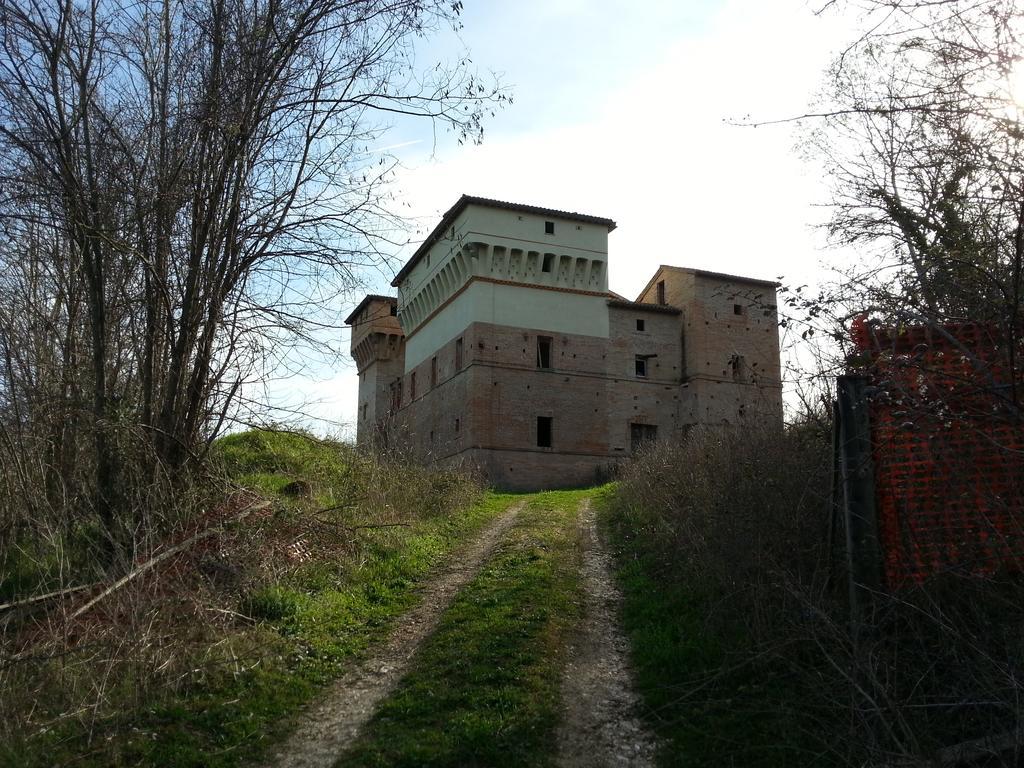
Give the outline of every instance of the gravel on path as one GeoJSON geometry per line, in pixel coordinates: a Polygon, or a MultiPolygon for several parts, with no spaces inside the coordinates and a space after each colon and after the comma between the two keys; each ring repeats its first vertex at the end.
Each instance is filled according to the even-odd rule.
{"type": "Polygon", "coordinates": [[[653,767],[657,741],[637,716],[639,698],[632,685],[627,640],[617,625],[617,613],[622,598],[611,572],[611,558],[597,531],[594,511],[588,499],[581,506],[579,522],[583,556],[582,577],[585,594],[585,615],[578,632],[570,641],[567,665],[563,676],[562,695],[565,716],[558,735],[558,765],[562,768],[602,768],[616,766],[653,767]]]}

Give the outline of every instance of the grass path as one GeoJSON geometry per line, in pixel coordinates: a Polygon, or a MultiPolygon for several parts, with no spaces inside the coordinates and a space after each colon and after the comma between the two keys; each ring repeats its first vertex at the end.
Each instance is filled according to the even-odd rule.
{"type": "Polygon", "coordinates": [[[401,618],[381,648],[332,685],[317,705],[306,714],[292,735],[274,755],[269,764],[297,768],[314,768],[333,765],[338,756],[346,749],[370,718],[380,701],[386,697],[408,670],[410,661],[422,642],[434,631],[442,614],[465,584],[471,580],[515,521],[523,506],[522,501],[512,506],[484,529],[470,545],[453,556],[449,565],[422,588],[422,601],[401,618]]]}
{"type": "Polygon", "coordinates": [[[567,640],[580,618],[579,552],[575,516],[584,492],[555,492],[531,495],[523,512],[477,577],[469,583],[442,618],[436,633],[423,644],[408,675],[382,704],[353,748],[337,766],[367,766],[452,768],[464,766],[552,766],[557,749],[556,727],[560,717],[560,685],[567,640]]]}
{"type": "Polygon", "coordinates": [[[336,684],[276,756],[276,766],[392,767],[521,766],[652,766],[655,743],[636,716],[638,698],[631,685],[626,641],[617,627],[618,593],[610,572],[610,557],[598,538],[589,491],[540,493],[528,496],[492,524],[450,572],[443,573],[427,588],[421,606],[405,617],[382,649],[336,684]]]}

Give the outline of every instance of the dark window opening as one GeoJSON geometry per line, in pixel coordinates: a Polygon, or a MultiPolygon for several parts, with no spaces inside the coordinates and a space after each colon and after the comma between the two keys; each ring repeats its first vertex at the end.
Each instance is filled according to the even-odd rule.
{"type": "Polygon", "coordinates": [[[551,368],[551,356],[552,338],[545,336],[537,336],[537,367],[541,369],[547,369],[551,368]]]}
{"type": "Polygon", "coordinates": [[[545,221],[545,234],[554,234],[554,222],[550,221],[545,221]]]}
{"type": "Polygon", "coordinates": [[[553,417],[537,417],[537,447],[552,447],[552,429],[553,417]]]}
{"type": "Polygon", "coordinates": [[[734,304],[733,309],[734,315],[740,315],[740,316],[744,314],[744,309],[742,305],[738,304],[734,304]]]}
{"type": "Polygon", "coordinates": [[[665,281],[659,281],[656,286],[657,294],[657,302],[660,306],[666,304],[665,281]]]}
{"type": "Polygon", "coordinates": [[[438,373],[437,358],[433,357],[431,361],[431,388],[437,387],[438,377],[438,373]]]}
{"type": "Polygon", "coordinates": [[[648,361],[646,356],[640,355],[635,355],[635,375],[638,377],[647,377],[648,373],[648,361]]]}
{"type": "Polygon", "coordinates": [[[456,417],[455,422],[455,431],[456,433],[460,431],[460,419],[456,417]]]}
{"type": "Polygon", "coordinates": [[[732,356],[730,360],[730,366],[732,370],[732,377],[735,382],[744,383],[747,381],[747,369],[745,357],[737,354],[732,356]]]}
{"type": "Polygon", "coordinates": [[[455,370],[461,370],[463,363],[463,339],[459,338],[456,342],[455,351],[455,370]]]}
{"type": "Polygon", "coordinates": [[[645,321],[642,319],[636,319],[636,331],[645,331],[645,321]]]}
{"type": "Polygon", "coordinates": [[[390,315],[393,316],[397,316],[397,305],[395,304],[391,304],[390,307],[390,315]]]}
{"type": "Polygon", "coordinates": [[[542,272],[548,273],[553,271],[554,254],[545,254],[543,259],[542,268],[542,272]]]}
{"type": "Polygon", "coordinates": [[[635,452],[646,443],[655,441],[657,437],[657,426],[639,423],[630,423],[631,448],[635,452]]]}

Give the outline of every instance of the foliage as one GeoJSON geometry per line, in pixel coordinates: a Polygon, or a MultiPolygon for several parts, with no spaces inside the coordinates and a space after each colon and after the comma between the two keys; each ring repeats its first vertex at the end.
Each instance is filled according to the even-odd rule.
{"type": "Polygon", "coordinates": [[[1020,62],[1024,56],[1020,35],[1023,18],[1013,2],[994,0],[972,3],[868,0],[864,3],[828,3],[849,10],[860,9],[865,32],[837,57],[806,135],[808,156],[823,164],[833,190],[829,230],[836,243],[858,248],[863,261],[845,270],[846,283],[833,298],[858,311],[875,311],[889,324],[963,321],[1009,322],[1020,318],[1024,212],[1024,136],[1020,62]]]}
{"type": "MultiPolygon", "coordinates": [[[[154,483],[200,465],[211,442],[248,399],[270,370],[291,369],[323,346],[321,329],[337,318],[336,299],[358,283],[362,266],[381,266],[403,223],[389,209],[384,185],[394,161],[372,149],[390,116],[424,120],[479,141],[484,113],[505,97],[494,85],[479,80],[464,58],[453,66],[419,67],[415,60],[416,41],[442,26],[457,24],[461,4],[432,0],[222,0],[197,4],[185,0],[1,2],[0,7],[0,443],[12,495],[33,484],[46,490],[44,513],[94,518],[102,525],[108,562],[124,556],[150,527],[131,514],[154,483]]],[[[173,481],[153,493],[166,498],[173,481]]]]}

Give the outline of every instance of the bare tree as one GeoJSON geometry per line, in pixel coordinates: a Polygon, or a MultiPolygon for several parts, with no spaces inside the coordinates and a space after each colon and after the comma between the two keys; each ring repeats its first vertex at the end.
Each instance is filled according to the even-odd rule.
{"type": "Polygon", "coordinates": [[[834,64],[808,139],[810,151],[825,161],[834,189],[830,232],[837,242],[875,250],[878,260],[869,268],[861,264],[850,276],[861,301],[895,320],[937,322],[966,319],[1007,322],[1019,316],[1021,268],[1024,263],[1024,164],[1024,105],[1016,102],[1013,84],[1024,53],[1018,33],[1022,19],[1014,3],[995,0],[971,2],[933,1],[861,2],[869,31],[846,49],[834,64]]]}
{"type": "Polygon", "coordinates": [[[158,0],[125,3],[118,0],[0,0],[0,264],[3,437],[15,452],[49,451],[39,470],[98,516],[112,544],[131,526],[130,496],[158,473],[176,473],[204,453],[246,381],[277,346],[311,339],[324,302],[357,282],[359,265],[381,261],[380,243],[399,223],[387,207],[383,184],[392,162],[368,151],[390,116],[431,120],[470,140],[480,140],[483,114],[505,98],[500,90],[477,79],[464,60],[452,68],[417,69],[415,42],[444,24],[456,24],[462,4],[428,0],[158,0]]]}

